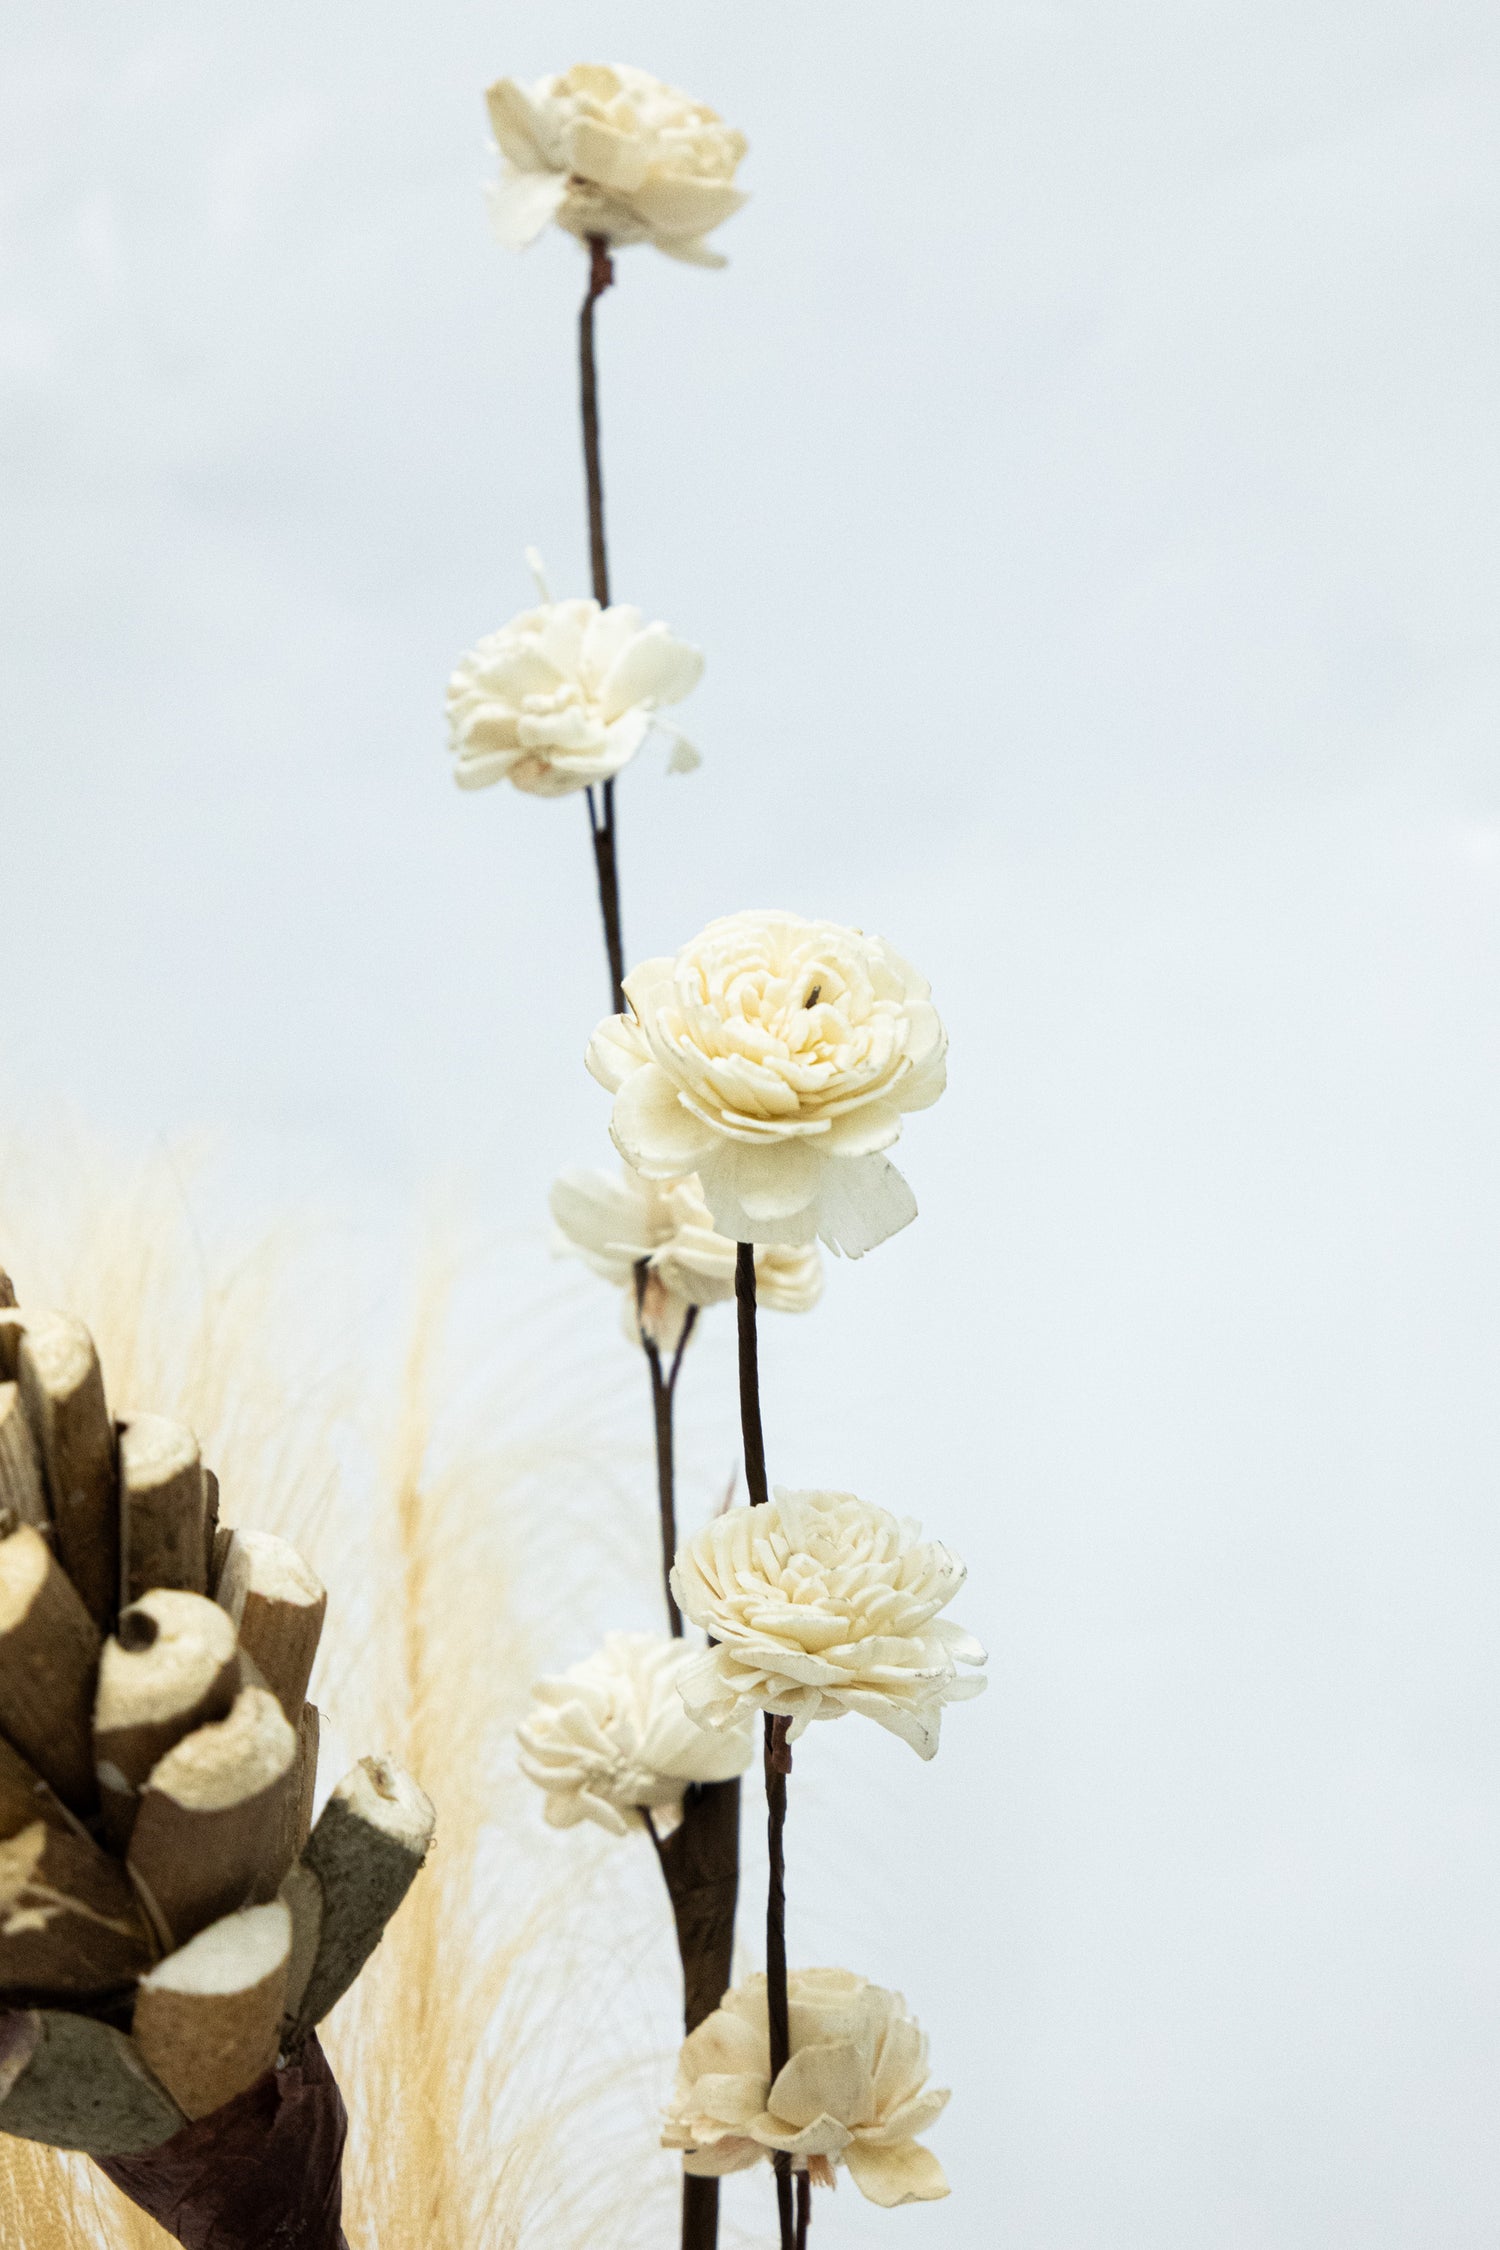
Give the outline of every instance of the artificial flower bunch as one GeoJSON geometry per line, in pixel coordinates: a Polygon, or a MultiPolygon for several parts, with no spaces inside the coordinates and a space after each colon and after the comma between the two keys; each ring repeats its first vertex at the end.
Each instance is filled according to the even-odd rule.
{"type": "MultiPolygon", "coordinates": [[[[941,2164],[918,2140],[949,2097],[928,2085],[927,2043],[901,1997],[841,1969],[787,1969],[783,1875],[790,1748],[811,1722],[865,1716],[932,1759],[945,1706],[981,1691],[984,1649],[943,1613],[965,1578],[961,1562],[917,1527],[850,1493],[768,1488],[758,1386],[757,1311],[809,1312],[822,1294],[822,1249],[860,1259],[916,1217],[916,1198],[889,1156],[906,1120],[944,1092],[946,1039],[926,981],[878,936],[782,910],[737,911],[713,922],[675,954],[625,968],[613,791],[650,731],[700,678],[699,652],[608,592],[593,320],[620,248],[643,241],[692,264],[723,265],[705,237],[746,201],[735,180],[746,142],[709,109],[637,68],[586,64],[528,86],[501,79],[487,97],[503,170],[491,200],[497,233],[519,249],[554,223],[580,240],[590,260],[580,326],[580,382],[594,597],[534,607],[479,643],[455,671],[448,694],[449,741],[461,786],[507,782],[533,796],[586,795],[614,1006],[587,1043],[587,1069],[613,1099],[608,1131],[623,1169],[566,1169],[550,1194],[557,1245],[621,1292],[623,1327],[650,1371],[668,1634],[612,1633],[599,1651],[540,1683],[518,1738],[522,1768],[543,1793],[548,1822],[648,1835],[662,1864],[683,1960],[686,2031],[662,2144],[683,2154],[683,2250],[713,2250],[719,2177],[768,2160],[775,2169],[782,2250],[806,2244],[813,2185],[831,2185],[838,2166],[879,2206],[946,2195],[941,2164]],[[677,1536],[672,1406],[686,1349],[704,1310],[732,1297],[736,1304],[747,1505],[726,1508],[685,1540],[677,1536]],[[741,1781],[761,1735],[771,1851],[766,1972],[730,1986],[741,1781]]],[[[698,762],[675,735],[674,770],[698,762]]]]}

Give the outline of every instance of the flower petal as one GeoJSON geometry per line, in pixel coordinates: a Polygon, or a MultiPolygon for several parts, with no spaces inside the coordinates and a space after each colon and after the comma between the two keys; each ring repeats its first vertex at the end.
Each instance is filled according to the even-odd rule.
{"type": "Polygon", "coordinates": [[[614,1015],[603,1020],[592,1035],[585,1059],[590,1075],[609,1091],[616,1092],[631,1074],[650,1062],[649,1051],[636,1019],[627,1015],[614,1015]]]}
{"type": "Polygon", "coordinates": [[[519,251],[531,245],[555,217],[569,187],[565,173],[518,170],[487,188],[487,200],[493,231],[504,248],[519,251]]]}
{"type": "Polygon", "coordinates": [[[705,665],[701,650],[674,638],[662,623],[652,623],[628,642],[616,657],[600,688],[600,701],[606,720],[612,720],[637,703],[651,709],[680,702],[699,682],[705,665]]]}
{"type": "Polygon", "coordinates": [[[890,2208],[914,2202],[942,2199],[950,2192],[946,2177],[936,2157],[913,2140],[888,2149],[856,2141],[845,2151],[844,2158],[852,2179],[866,2198],[881,2207],[890,2208]]]}
{"type": "Polygon", "coordinates": [[[649,1178],[669,1178],[698,1169],[703,1159],[714,1152],[714,1135],[682,1103],[674,1083],[658,1065],[650,1062],[627,1076],[617,1092],[610,1125],[611,1137],[624,1158],[649,1178]]]}
{"type": "Polygon", "coordinates": [[[829,1248],[852,1259],[862,1256],[909,1224],[917,1215],[917,1203],[906,1180],[883,1154],[873,1153],[861,1156],[831,1160],[823,1167],[817,1188],[816,1233],[829,1248]]]}
{"type": "Polygon", "coordinates": [[[800,2045],[774,2081],[766,2107],[779,2122],[800,2130],[827,2114],[849,2127],[870,2123],[874,2115],[874,2089],[869,2068],[853,2044],[846,2040],[800,2045]]]}

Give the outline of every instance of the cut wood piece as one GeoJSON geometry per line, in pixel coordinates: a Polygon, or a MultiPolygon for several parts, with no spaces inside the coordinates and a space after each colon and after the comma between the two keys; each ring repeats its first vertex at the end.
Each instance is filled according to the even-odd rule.
{"type": "Polygon", "coordinates": [[[126,1862],[163,1944],[177,1948],[227,1913],[274,1898],[285,1873],[289,1810],[297,1790],[297,1738],[272,1695],[262,1689],[244,1688],[226,1719],[197,1728],[166,1753],[152,1772],[142,1794],[126,1862]]]}
{"type": "Polygon", "coordinates": [[[24,1408],[20,1386],[16,1381],[0,1382],[0,1509],[9,1509],[19,1521],[45,1529],[50,1519],[37,1447],[24,1408]]]}
{"type": "Polygon", "coordinates": [[[289,1910],[292,1931],[286,2002],[287,2019],[294,2020],[299,2012],[318,1952],[323,1916],[323,1894],[318,1878],[306,1864],[300,1863],[290,1870],[278,1894],[289,1910]]]}
{"type": "Polygon", "coordinates": [[[214,1533],[210,1566],[209,1592],[216,1599],[224,1563],[234,1536],[232,1528],[220,1522],[216,1527],[214,1533]]]}
{"type": "Polygon", "coordinates": [[[312,1827],[321,1736],[321,1717],[316,1705],[304,1704],[299,1725],[298,1776],[297,1807],[293,1858],[299,1857],[309,1839],[312,1827]]]}
{"type": "Polygon", "coordinates": [[[122,1608],[158,1586],[203,1594],[207,1586],[204,1477],[196,1438],[185,1425],[163,1416],[140,1415],[119,1425],[119,1469],[122,1536],[122,1608]]]}
{"type": "Polygon", "coordinates": [[[421,1867],[432,1840],[435,1816],[430,1802],[417,1784],[390,1759],[366,1756],[338,1785],[314,1828],[302,1864],[316,1874],[322,1893],[322,1915],[317,1956],[294,2021],[294,2036],[300,2038],[323,2018],[355,1981],[421,1867]]]}
{"type": "Polygon", "coordinates": [[[6,1519],[0,1516],[0,1731],[73,1812],[87,1816],[97,1803],[92,1750],[92,1714],[101,1638],[81,1599],[40,1533],[30,1525],[5,1530],[6,1519]]]}
{"type": "Polygon", "coordinates": [[[10,1276],[4,1269],[0,1267],[0,1309],[15,1308],[17,1304],[16,1294],[10,1276]]]}
{"type": "Polygon", "coordinates": [[[190,2120],[208,2115],[249,2087],[275,2065],[286,1998],[292,1938],[292,1917],[280,1899],[216,1921],[142,1979],[135,2005],[131,2034],[145,2061],[190,2120]]]}
{"type": "Polygon", "coordinates": [[[61,1312],[31,1314],[18,1349],[18,1372],[24,1404],[40,1456],[59,1557],[101,1631],[109,1631],[117,1607],[119,1572],[119,1527],[114,1428],[107,1411],[102,1375],[92,1339],[83,1323],[61,1312]]]}
{"type": "Polygon", "coordinates": [[[241,1646],[254,1660],[292,1725],[298,1724],[326,1612],[327,1594],[316,1574],[289,1542],[270,1532],[240,1529],[232,1535],[220,1577],[216,1598],[235,1622],[241,1646]]]}
{"type": "Polygon", "coordinates": [[[241,1684],[235,1629],[226,1612],[204,1596],[158,1588],[121,1613],[116,1635],[105,1643],[101,1656],[93,1722],[94,1753],[106,1842],[122,1854],[128,1844],[142,1789],[156,1764],[176,1742],[200,1726],[227,1717],[241,1684]]]}
{"type": "Polygon", "coordinates": [[[30,2060],[0,2104],[0,2132],[99,2157],[137,2154],[161,2146],[185,2125],[184,2116],[146,2066],[129,2037],[97,2019],[62,2011],[33,2011],[38,2039],[30,2060]]]}
{"type": "Polygon", "coordinates": [[[216,1596],[219,1572],[218,1543],[220,1492],[219,1480],[215,1472],[205,1468],[203,1472],[204,1480],[204,1547],[205,1591],[211,1599],[216,1596]]]}
{"type": "Polygon", "coordinates": [[[27,1996],[101,1998],[123,1990],[148,1968],[155,1954],[141,1910],[123,1868],[93,1843],[38,1821],[0,1846],[0,1991],[27,1996]]]}
{"type": "Polygon", "coordinates": [[[0,1840],[7,1840],[40,1819],[49,1827],[83,1838],[88,1832],[81,1822],[70,1813],[53,1791],[11,1745],[0,1736],[0,1840]]]}

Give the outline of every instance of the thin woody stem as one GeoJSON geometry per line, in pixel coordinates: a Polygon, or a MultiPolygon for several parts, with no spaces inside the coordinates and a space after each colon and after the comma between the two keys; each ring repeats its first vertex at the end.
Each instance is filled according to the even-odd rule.
{"type": "Polygon", "coordinates": [[[675,1490],[674,1397],[684,1351],[697,1319],[697,1307],[688,1307],[669,1369],[664,1372],[659,1345],[647,1332],[645,1314],[648,1262],[642,1258],[635,1266],[637,1328],[650,1375],[656,1458],[664,1591],[671,1635],[675,1638],[683,1637],[683,1618],[670,1585],[677,1546],[675,1490]]]}
{"type": "MultiPolygon", "coordinates": [[[[770,2076],[773,2083],[790,2058],[789,2011],[785,1921],[785,1831],[787,1808],[787,1778],[791,1770],[788,1718],[767,1713],[764,1722],[764,1775],[767,1806],[768,1866],[766,1953],[770,2076]]],[[[741,1419],[747,1489],[752,1507],[769,1502],[759,1392],[754,1245],[742,1241],[737,1247],[736,1272],[741,1419]]],[[[775,2165],[781,2250],[796,2250],[791,2157],[785,2152],[776,2152],[775,2165]]]]}
{"type": "Polygon", "coordinates": [[[758,1353],[754,1245],[743,1242],[737,1245],[736,1276],[740,1405],[746,1480],[750,1505],[763,1505],[769,1501],[758,1383],[758,1353]]]}
{"type": "MultiPolygon", "coordinates": [[[[579,323],[581,409],[593,593],[601,608],[610,604],[605,528],[594,316],[597,300],[613,284],[614,271],[606,238],[589,237],[590,271],[579,323]]],[[[595,864],[614,1012],[623,1014],[623,944],[619,895],[613,778],[604,781],[598,802],[592,785],[585,792],[595,864]]]]}
{"type": "Polygon", "coordinates": [[[797,2200],[796,2221],[796,2250],[806,2250],[811,2217],[811,2174],[804,2168],[796,2177],[797,2200]]]}

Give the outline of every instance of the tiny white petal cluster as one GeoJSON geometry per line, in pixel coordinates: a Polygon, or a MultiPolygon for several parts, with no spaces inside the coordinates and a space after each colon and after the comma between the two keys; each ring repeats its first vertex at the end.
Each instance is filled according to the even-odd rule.
{"type": "Polygon", "coordinates": [[[553,221],[580,238],[601,237],[617,247],[645,241],[680,261],[717,268],[726,262],[704,239],[749,199],[732,183],[748,144],[709,107],[630,65],[583,64],[525,86],[503,78],[486,93],[490,122],[504,162],[502,179],[491,191],[491,218],[500,241],[512,250],[526,247],[553,221]]]}
{"type": "Polygon", "coordinates": [[[789,1975],[790,2060],[771,2083],[766,1978],[757,1973],[736,1986],[683,2043],[662,2145],[685,2152],[685,2170],[697,2175],[727,2175],[784,2151],[820,2184],[832,2184],[834,2166],[844,2165],[865,2197],[884,2208],[941,2198],[950,2191],[939,2161],[915,2139],[936,2120],[950,2098],[946,2089],[928,2089],[928,2044],[902,1998],[844,1970],[811,1969],[789,1975]]]}
{"type": "Polygon", "coordinates": [[[588,1069],[615,1096],[610,1133],[622,1156],[648,1179],[697,1173],[717,1230],[731,1239],[798,1247],[816,1240],[856,1258],[912,1220],[917,1206],[904,1179],[882,1152],[900,1136],[903,1114],[935,1103],[945,1084],[946,1039],[926,982],[876,936],[784,912],[763,910],[718,919],[673,958],[648,959],[624,980],[630,1011],[600,1024],[588,1049],[588,1069]]]}
{"type": "Polygon", "coordinates": [[[980,1694],[987,1682],[958,1665],[983,1665],[986,1651],[967,1633],[939,1615],[964,1582],[965,1567],[946,1547],[921,1540],[919,1527],[845,1493],[776,1491],[772,1502],[720,1515],[678,1550],[670,1581],[682,1614],[705,1630],[717,1645],[690,1660],[680,1686],[688,1711],[707,1727],[738,1727],[752,1710],[788,1716],[793,1741],[813,1722],[860,1712],[899,1736],[928,1760],[937,1752],[943,1706],[980,1694]]]}
{"type": "MultiPolygon", "coordinates": [[[[618,1172],[577,1168],[563,1172],[554,1183],[549,1198],[560,1250],[580,1257],[597,1275],[621,1287],[625,1333],[637,1341],[637,1269],[643,1262],[647,1269],[639,1300],[640,1320],[649,1339],[663,1351],[676,1350],[688,1311],[725,1301],[735,1294],[736,1243],[716,1232],[700,1186],[694,1177],[654,1182],[623,1166],[618,1172]]],[[[822,1257],[815,1245],[795,1250],[766,1245],[756,1250],[757,1304],[777,1311],[800,1312],[813,1308],[823,1289],[822,1257]]]]}
{"type": "MultiPolygon", "coordinates": [[[[703,673],[702,655],[631,605],[566,599],[531,608],[479,642],[453,672],[446,695],[449,735],[458,785],[477,789],[506,779],[523,791],[551,798],[614,777],[638,751],[658,711],[688,695],[703,673]]],[[[680,744],[669,763],[682,771],[697,763],[696,753],[680,744]]]]}
{"type": "Polygon", "coordinates": [[[745,1772],[754,1748],[749,1722],[716,1737],[696,1725],[685,1713],[680,1694],[681,1678],[694,1653],[680,1641],[642,1632],[607,1635],[602,1648],[561,1675],[541,1679],[534,1688],[532,1708],[517,1731],[520,1764],[527,1777],[546,1793],[545,1817],[552,1826],[569,1827],[588,1819],[618,1835],[642,1825],[640,1809],[677,1807],[689,1783],[725,1780],[745,1772]]]}

